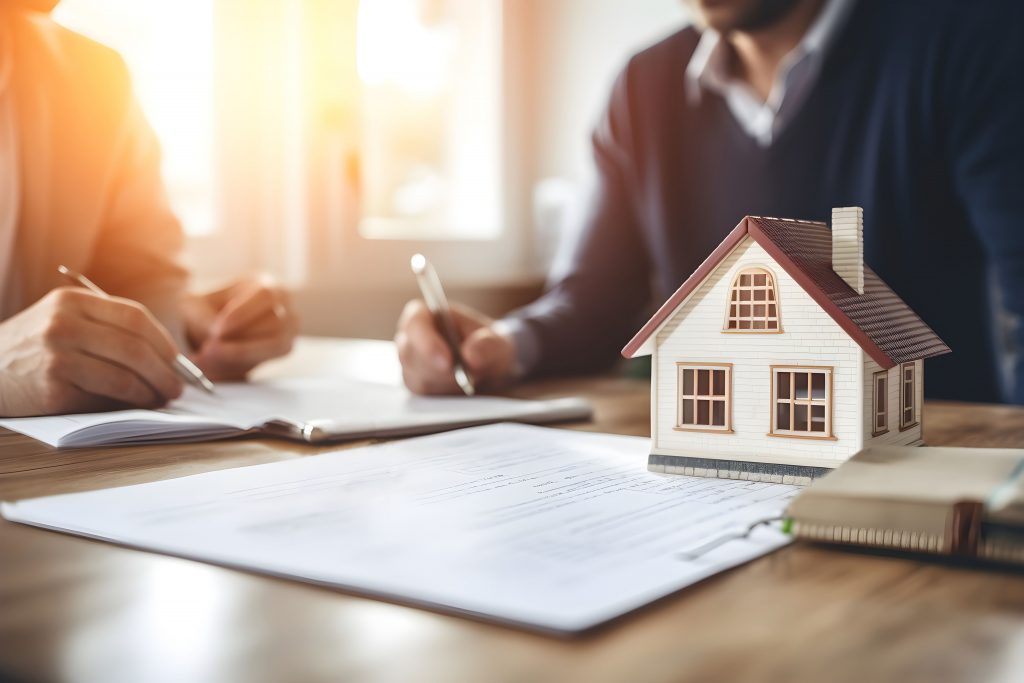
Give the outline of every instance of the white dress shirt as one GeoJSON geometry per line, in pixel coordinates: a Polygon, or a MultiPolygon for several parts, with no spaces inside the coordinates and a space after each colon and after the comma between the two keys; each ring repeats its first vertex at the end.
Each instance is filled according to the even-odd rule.
{"type": "Polygon", "coordinates": [[[853,6],[855,0],[826,0],[824,5],[798,45],[785,56],[779,66],[767,100],[763,102],[749,85],[731,74],[732,49],[717,31],[709,28],[704,29],[687,66],[685,76],[688,101],[694,105],[699,104],[703,89],[720,95],[725,101],[731,113],[743,130],[762,146],[767,147],[794,116],[816,82],[826,53],[853,6]]]}

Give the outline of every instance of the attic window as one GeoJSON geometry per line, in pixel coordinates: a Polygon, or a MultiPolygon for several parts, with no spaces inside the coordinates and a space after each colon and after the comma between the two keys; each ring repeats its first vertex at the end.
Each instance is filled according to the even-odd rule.
{"type": "Polygon", "coordinates": [[[738,273],[732,283],[726,318],[725,331],[732,332],[781,332],[774,276],[764,268],[747,268],[738,273]]]}

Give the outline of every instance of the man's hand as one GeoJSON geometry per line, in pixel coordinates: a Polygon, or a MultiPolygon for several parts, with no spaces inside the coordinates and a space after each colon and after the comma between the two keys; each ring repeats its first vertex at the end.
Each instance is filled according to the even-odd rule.
{"type": "MultiPolygon", "coordinates": [[[[419,394],[455,394],[461,392],[454,379],[452,354],[440,332],[436,328],[432,315],[423,301],[413,300],[406,305],[399,320],[395,340],[402,366],[404,382],[410,390],[419,394]]],[[[483,388],[493,388],[510,381],[515,364],[516,352],[513,340],[493,330],[493,320],[464,306],[452,304],[452,315],[462,340],[460,351],[467,370],[476,384],[483,388]]]]}
{"type": "Polygon", "coordinates": [[[172,366],[177,350],[171,336],[142,305],[128,300],[97,295],[80,288],[60,288],[52,291],[29,308],[0,324],[0,416],[11,417],[94,411],[129,406],[158,407],[179,396],[184,385],[172,366]]]}
{"type": "Polygon", "coordinates": [[[201,295],[188,295],[183,303],[183,312],[188,340],[193,350],[192,359],[211,380],[244,380],[248,372],[263,361],[287,354],[291,349],[298,331],[298,322],[285,291],[266,280],[254,278],[243,280],[222,289],[201,295]]]}

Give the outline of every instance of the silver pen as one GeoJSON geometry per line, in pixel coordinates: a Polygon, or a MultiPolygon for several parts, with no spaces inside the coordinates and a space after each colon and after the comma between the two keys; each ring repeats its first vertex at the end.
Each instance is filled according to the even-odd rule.
{"type": "Polygon", "coordinates": [[[470,396],[476,394],[475,386],[466,368],[460,352],[461,339],[451,313],[451,309],[437,273],[433,267],[422,254],[416,253],[411,259],[411,267],[423,297],[433,316],[435,325],[446,341],[452,353],[453,359],[453,371],[456,382],[465,395],[470,396]]]}
{"type": "MultiPolygon", "coordinates": [[[[193,363],[183,354],[178,352],[173,367],[185,381],[213,395],[215,387],[214,383],[208,379],[198,366],[193,363]]],[[[108,294],[84,275],[70,269],[63,265],[58,265],[58,272],[72,281],[98,295],[108,297],[108,294]]]]}

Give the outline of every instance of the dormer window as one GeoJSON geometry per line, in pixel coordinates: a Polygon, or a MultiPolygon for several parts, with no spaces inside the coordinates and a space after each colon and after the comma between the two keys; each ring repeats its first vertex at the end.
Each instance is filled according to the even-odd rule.
{"type": "Polygon", "coordinates": [[[768,270],[761,268],[748,268],[741,271],[735,276],[731,287],[724,332],[781,332],[778,303],[774,277],[768,270]]]}

